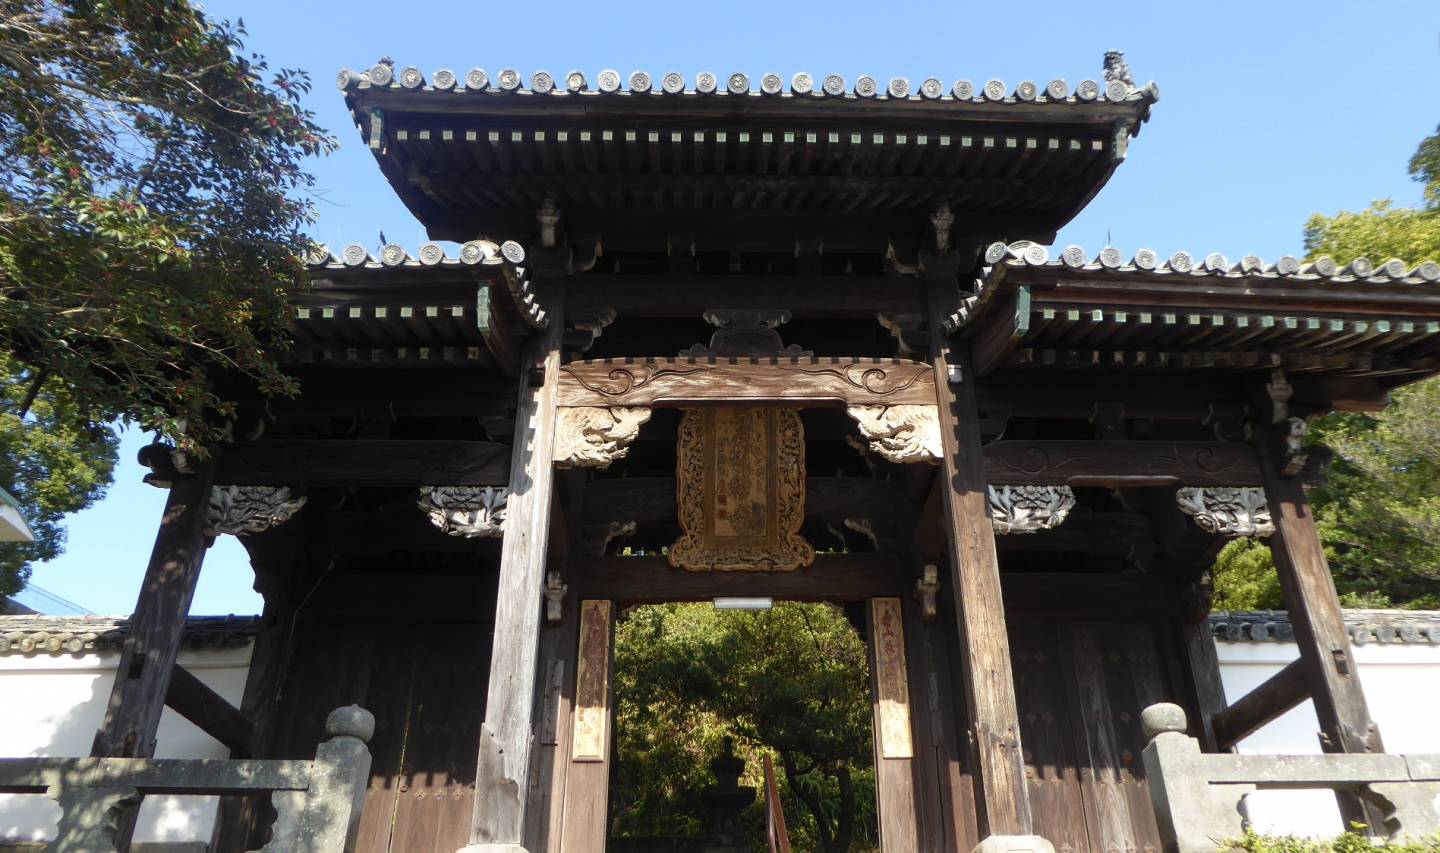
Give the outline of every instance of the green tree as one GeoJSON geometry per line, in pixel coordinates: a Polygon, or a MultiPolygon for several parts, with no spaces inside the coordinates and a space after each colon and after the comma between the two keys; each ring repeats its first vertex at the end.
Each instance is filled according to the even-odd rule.
{"type": "MultiPolygon", "coordinates": [[[[12,382],[0,394],[0,478],[24,508],[36,541],[29,543],[11,543],[0,550],[0,598],[16,593],[26,581],[29,563],[51,559],[61,552],[66,537],[60,522],[65,514],[84,508],[100,496],[110,479],[117,441],[115,431],[105,427],[85,427],[75,416],[73,399],[60,388],[36,398],[25,418],[20,417],[26,387],[12,382]]],[[[0,355],[0,372],[22,376],[22,372],[8,356],[0,355]]]]}
{"type": "MultiPolygon", "coordinates": [[[[636,610],[618,629],[616,644],[616,691],[618,754],[617,799],[612,812],[619,835],[693,834],[698,832],[699,790],[712,783],[707,768],[726,735],[737,739],[737,753],[747,759],[747,783],[759,786],[760,752],[776,753],[783,772],[782,796],[797,848],[844,852],[857,844],[874,844],[874,788],[871,711],[865,644],[841,612],[825,605],[781,603],[764,613],[717,612],[710,604],[663,605],[636,610]]],[[[751,812],[751,825],[758,830],[764,817],[758,806],[751,812]]]]}
{"type": "MultiPolygon", "coordinates": [[[[1309,441],[1330,446],[1336,455],[1325,482],[1309,493],[1341,600],[1346,606],[1440,608],[1440,380],[1429,379],[1395,391],[1389,408],[1377,413],[1334,413],[1312,422],[1309,441]]],[[[1425,186],[1422,208],[1395,207],[1390,200],[1377,201],[1366,211],[1312,216],[1305,226],[1305,247],[1310,257],[1329,255],[1343,262],[1363,255],[1377,261],[1397,257],[1409,263],[1440,258],[1440,131],[1422,141],[1409,166],[1411,176],[1425,186]]],[[[1268,549],[1252,541],[1230,543],[1221,553],[1215,568],[1216,606],[1231,609],[1283,607],[1268,549]]]]}
{"type": "MultiPolygon", "coordinates": [[[[311,85],[297,70],[271,71],[261,56],[245,51],[243,25],[212,20],[184,0],[0,0],[0,211],[0,347],[7,402],[5,448],[28,457],[11,459],[6,486],[27,501],[24,510],[44,527],[53,512],[76,508],[95,498],[107,480],[114,446],[98,430],[118,419],[155,431],[195,454],[223,438],[240,387],[273,393],[291,390],[271,358],[285,343],[287,295],[305,284],[303,227],[312,219],[303,160],[335,145],[298,101],[311,85]],[[78,467],[40,449],[68,435],[89,463],[78,467]]],[[[61,540],[52,536],[44,546],[8,550],[0,590],[15,586],[17,559],[51,553],[61,540]]]]}

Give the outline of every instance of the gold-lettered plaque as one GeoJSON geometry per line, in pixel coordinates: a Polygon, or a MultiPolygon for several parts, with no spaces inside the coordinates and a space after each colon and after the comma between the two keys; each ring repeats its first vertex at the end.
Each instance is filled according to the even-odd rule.
{"type": "Polygon", "coordinates": [[[576,761],[605,761],[608,740],[611,625],[612,602],[606,600],[585,600],[580,602],[579,646],[572,745],[572,759],[576,761]]]}
{"type": "Polygon", "coordinates": [[[911,729],[901,601],[897,598],[871,598],[877,714],[882,758],[910,758],[914,756],[911,729]]]}
{"type": "Polygon", "coordinates": [[[750,406],[686,410],[679,429],[677,479],[678,518],[684,534],[669,551],[670,565],[692,571],[790,571],[813,563],[815,549],[798,533],[804,520],[805,482],[804,431],[797,411],[791,408],[750,406]]]}

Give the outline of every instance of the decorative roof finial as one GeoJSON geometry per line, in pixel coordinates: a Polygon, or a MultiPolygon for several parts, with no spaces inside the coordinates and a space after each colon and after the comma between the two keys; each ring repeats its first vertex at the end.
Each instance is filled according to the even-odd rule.
{"type": "Polygon", "coordinates": [[[379,64],[393,67],[394,61],[390,56],[387,55],[380,57],[377,64],[379,64]]]}
{"type": "Polygon", "coordinates": [[[1129,67],[1124,58],[1123,52],[1118,50],[1109,50],[1104,54],[1103,69],[1103,77],[1108,82],[1120,82],[1134,89],[1135,85],[1129,67]]]}

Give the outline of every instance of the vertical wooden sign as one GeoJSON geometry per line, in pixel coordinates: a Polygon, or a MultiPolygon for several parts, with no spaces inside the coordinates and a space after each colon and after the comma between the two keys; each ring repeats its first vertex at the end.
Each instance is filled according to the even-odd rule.
{"type": "Polygon", "coordinates": [[[576,680],[572,760],[601,762],[605,760],[608,741],[610,661],[612,602],[605,600],[585,600],[580,603],[579,646],[576,680]]]}
{"type": "Polygon", "coordinates": [[[914,758],[910,715],[901,601],[897,598],[871,598],[874,652],[877,732],[882,758],[914,758]]]}

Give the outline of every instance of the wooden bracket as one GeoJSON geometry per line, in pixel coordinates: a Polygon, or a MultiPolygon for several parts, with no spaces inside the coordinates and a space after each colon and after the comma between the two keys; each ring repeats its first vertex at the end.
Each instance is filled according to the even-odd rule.
{"type": "Polygon", "coordinates": [[[923,568],[922,577],[916,581],[914,596],[920,604],[920,617],[922,622],[933,622],[938,616],[937,595],[940,587],[938,566],[931,564],[926,564],[923,568]]]}
{"type": "Polygon", "coordinates": [[[560,625],[563,620],[563,602],[568,590],[568,586],[562,582],[562,574],[557,571],[549,571],[546,576],[546,585],[544,591],[544,595],[546,603],[546,620],[549,625],[560,625]]]}

